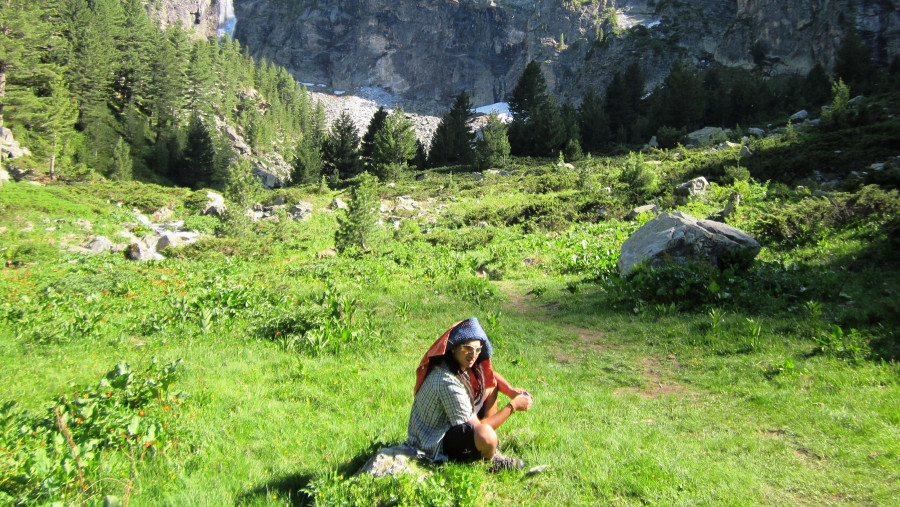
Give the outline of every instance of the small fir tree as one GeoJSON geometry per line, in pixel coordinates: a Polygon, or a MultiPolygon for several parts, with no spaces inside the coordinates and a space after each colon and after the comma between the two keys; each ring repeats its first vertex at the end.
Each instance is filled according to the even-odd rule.
{"type": "Polygon", "coordinates": [[[489,116],[487,122],[481,132],[481,138],[476,141],[474,152],[474,167],[479,170],[484,170],[493,167],[502,168],[506,166],[508,157],[510,152],[510,144],[507,135],[507,127],[499,118],[496,112],[492,112],[489,116]]]}
{"type": "Polygon", "coordinates": [[[371,245],[372,236],[375,229],[377,217],[377,199],[378,179],[365,171],[358,179],[356,184],[351,188],[351,193],[346,214],[338,218],[338,229],[335,234],[335,247],[338,252],[343,252],[351,248],[368,249],[371,245]]]}
{"type": "Polygon", "coordinates": [[[408,161],[416,155],[416,139],[412,124],[406,117],[402,108],[398,108],[390,113],[386,119],[383,128],[379,130],[376,136],[373,154],[373,161],[378,169],[380,177],[385,180],[395,179],[398,174],[406,169],[408,161]]]}
{"type": "Polygon", "coordinates": [[[359,145],[360,141],[358,130],[348,112],[343,111],[333,124],[330,133],[324,142],[322,151],[324,165],[338,181],[344,180],[357,176],[361,167],[359,145]]]}
{"type": "Polygon", "coordinates": [[[467,93],[463,90],[457,96],[451,109],[442,117],[433,137],[429,153],[429,166],[434,167],[451,164],[464,164],[470,161],[475,134],[469,130],[467,122],[469,114],[472,108],[472,104],[467,93]]]}

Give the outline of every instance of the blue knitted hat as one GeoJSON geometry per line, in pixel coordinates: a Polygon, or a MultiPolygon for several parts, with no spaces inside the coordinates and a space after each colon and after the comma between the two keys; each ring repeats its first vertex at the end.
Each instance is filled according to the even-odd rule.
{"type": "Polygon", "coordinates": [[[452,329],[448,338],[446,352],[449,352],[453,347],[472,340],[481,340],[483,349],[477,360],[478,362],[483,361],[492,357],[492,347],[489,339],[479,322],[478,319],[473,317],[461,322],[452,329]]]}

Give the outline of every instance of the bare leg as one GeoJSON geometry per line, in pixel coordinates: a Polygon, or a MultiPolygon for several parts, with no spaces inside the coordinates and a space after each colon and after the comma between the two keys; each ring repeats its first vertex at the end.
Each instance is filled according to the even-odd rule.
{"type": "Polygon", "coordinates": [[[491,460],[496,452],[498,445],[498,439],[496,433],[492,427],[486,424],[479,424],[474,426],[475,432],[475,445],[485,460],[491,460]]]}

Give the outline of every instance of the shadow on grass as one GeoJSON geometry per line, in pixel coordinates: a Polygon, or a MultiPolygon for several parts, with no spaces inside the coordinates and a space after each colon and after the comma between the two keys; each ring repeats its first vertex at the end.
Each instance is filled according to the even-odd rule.
{"type": "MultiPolygon", "coordinates": [[[[260,484],[254,488],[239,495],[235,501],[235,505],[252,505],[276,497],[280,501],[292,506],[305,506],[314,504],[313,500],[304,490],[318,477],[313,474],[296,473],[275,477],[265,483],[260,484]]],[[[354,456],[335,469],[336,474],[348,477],[353,475],[371,458],[384,448],[399,445],[399,441],[391,443],[376,441],[361,450],[354,456]]]]}
{"type": "Polygon", "coordinates": [[[274,497],[292,506],[304,506],[313,504],[313,500],[303,491],[315,477],[311,474],[287,474],[273,479],[237,496],[234,505],[251,505],[274,497]]]}

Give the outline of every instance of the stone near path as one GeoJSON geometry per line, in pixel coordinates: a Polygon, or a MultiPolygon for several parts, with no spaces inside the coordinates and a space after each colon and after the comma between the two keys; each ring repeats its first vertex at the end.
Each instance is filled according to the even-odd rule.
{"type": "Polygon", "coordinates": [[[402,444],[400,445],[381,449],[376,455],[371,458],[357,471],[355,475],[369,474],[379,478],[388,475],[394,476],[406,474],[412,474],[420,477],[427,474],[419,468],[416,463],[418,457],[416,449],[402,444]]]}
{"type": "Polygon", "coordinates": [[[735,264],[749,264],[761,250],[760,244],[751,236],[730,225],[709,220],[701,220],[681,212],[661,214],[648,222],[627,239],[621,248],[618,266],[621,276],[628,276],[637,264],[645,263],[651,266],[659,266],[667,264],[706,263],[722,267],[735,264]]]}

